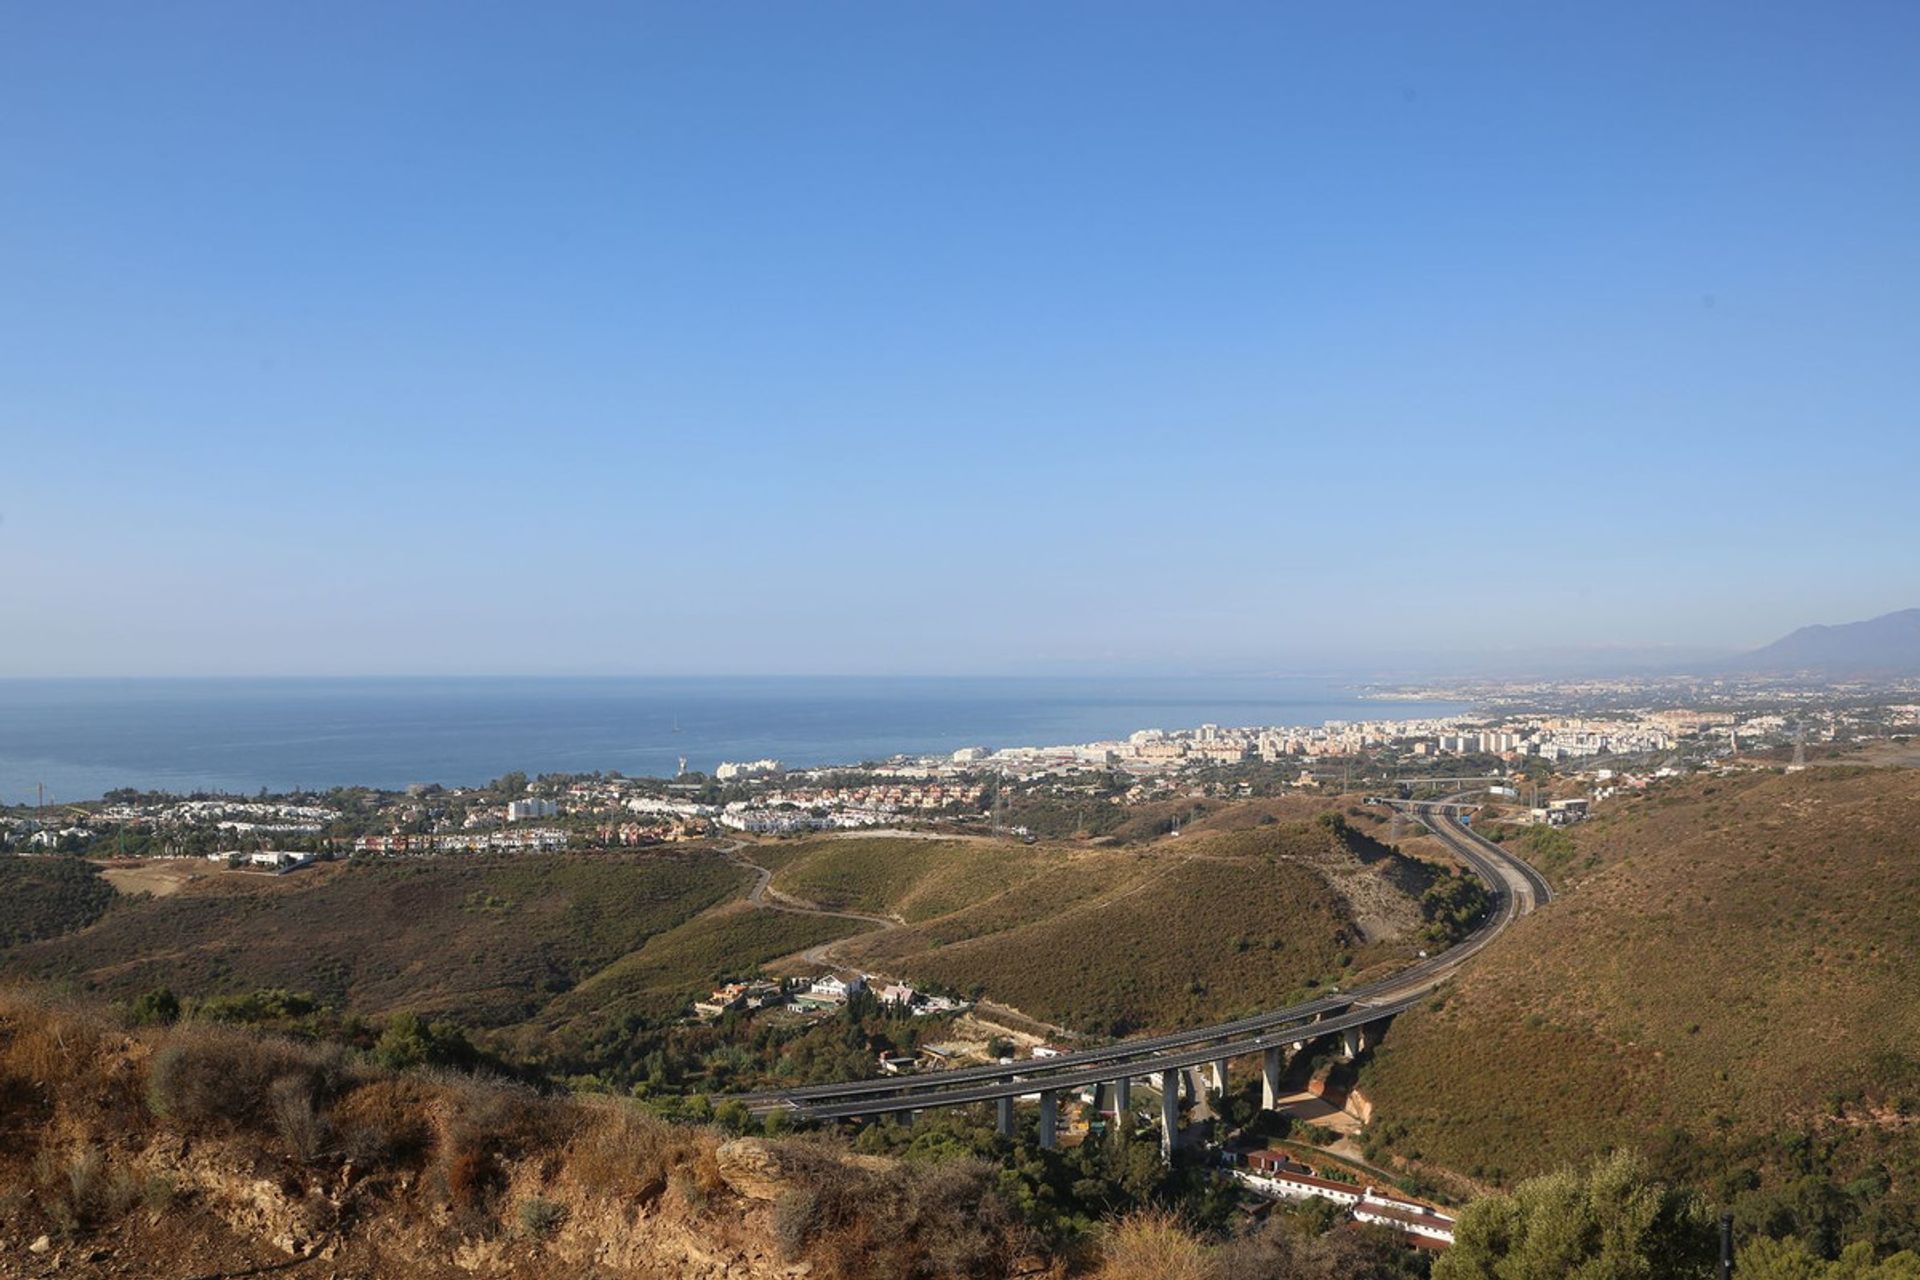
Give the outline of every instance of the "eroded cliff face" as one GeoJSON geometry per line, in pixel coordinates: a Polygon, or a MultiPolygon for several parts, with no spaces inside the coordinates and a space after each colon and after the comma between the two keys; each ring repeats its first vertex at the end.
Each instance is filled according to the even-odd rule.
{"type": "Polygon", "coordinates": [[[234,1140],[191,1141],[166,1134],[88,1149],[80,1160],[101,1162],[102,1178],[137,1189],[139,1197],[108,1187],[72,1221],[60,1207],[43,1219],[33,1204],[50,1169],[68,1185],[52,1195],[72,1195],[75,1164],[41,1152],[31,1168],[9,1163],[0,1176],[9,1212],[0,1227],[0,1276],[215,1276],[263,1270],[291,1276],[364,1277],[509,1277],[544,1280],[586,1275],[647,1280],[779,1280],[816,1274],[814,1261],[783,1255],[774,1237],[774,1204],[801,1184],[791,1162],[764,1142],[716,1144],[729,1158],[716,1163],[717,1182],[608,1191],[590,1190],[545,1156],[522,1160],[505,1169],[498,1193],[507,1204],[539,1207],[497,1230],[466,1221],[422,1179],[406,1172],[392,1177],[356,1170],[350,1162],[321,1178],[263,1170],[258,1152],[234,1140]]]}
{"type": "Polygon", "coordinates": [[[258,1274],[345,1280],[414,1279],[784,1280],[793,1277],[1036,1275],[1050,1269],[993,1195],[991,1171],[963,1164],[929,1169],[849,1153],[829,1141],[729,1139],[711,1128],[670,1124],[619,1101],[544,1097],[518,1086],[444,1073],[382,1073],[337,1050],[209,1026],[130,1032],[95,1013],[0,991],[0,1276],[207,1277],[258,1274]]]}

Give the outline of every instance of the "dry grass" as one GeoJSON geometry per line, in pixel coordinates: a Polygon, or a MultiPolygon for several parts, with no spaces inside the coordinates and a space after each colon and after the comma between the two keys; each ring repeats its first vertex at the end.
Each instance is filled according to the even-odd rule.
{"type": "Polygon", "coordinates": [[[800,853],[787,859],[773,878],[774,889],[828,908],[896,916],[907,921],[923,920],[953,912],[1045,874],[1047,864],[1044,854],[1024,845],[986,840],[930,840],[880,837],[832,837],[805,842],[800,853]]]}
{"type": "Polygon", "coordinates": [[[693,1169],[711,1157],[711,1148],[718,1144],[711,1134],[674,1125],[622,1103],[605,1100],[582,1100],[582,1121],[566,1153],[564,1164],[568,1177],[586,1194],[645,1204],[658,1199],[674,1173],[693,1169]]]}
{"type": "Polygon", "coordinates": [[[1103,1248],[1104,1257],[1094,1280],[1226,1280],[1209,1250],[1174,1216],[1160,1211],[1131,1216],[1115,1226],[1103,1248]]]}
{"type": "MultiPolygon", "coordinates": [[[[1522,923],[1464,974],[1444,1000],[1400,1019],[1363,1083],[1394,1149],[1500,1182],[1586,1159],[1599,1150],[1685,1141],[1738,1145],[1827,1124],[1836,1113],[1894,1112],[1920,1092],[1920,955],[1920,773],[1811,771],[1800,775],[1691,780],[1615,805],[1571,835],[1573,886],[1551,909],[1522,923]]],[[[1874,1162],[1920,1168],[1920,1145],[1882,1131],[1874,1162]]]]}
{"type": "Polygon", "coordinates": [[[177,893],[195,883],[222,874],[219,864],[210,863],[204,858],[183,858],[179,859],[131,859],[102,863],[101,877],[123,895],[149,894],[155,897],[165,897],[177,893]]]}
{"type": "MultiPolygon", "coordinates": [[[[550,1278],[584,1258],[623,1257],[605,1274],[659,1274],[637,1235],[687,1231],[706,1248],[776,1252],[770,1207],[747,1202],[728,1184],[716,1155],[721,1135],[705,1127],[670,1124],[614,1100],[542,1096],[529,1088],[443,1071],[390,1072],[332,1049],[225,1027],[190,1024],[128,1031],[94,1012],[9,991],[0,997],[0,1195],[6,1233],[106,1240],[122,1256],[169,1256],[153,1239],[224,1239],[222,1221],[258,1241],[262,1212],[307,1224],[301,1238],[365,1256],[405,1239],[416,1255],[445,1260],[452,1250],[486,1246],[519,1276],[550,1278]],[[262,1209],[261,1195],[283,1207],[262,1209]]],[[[822,1278],[1004,1276],[1034,1243],[999,1190],[997,1170],[968,1161],[879,1172],[852,1162],[840,1144],[818,1139],[785,1144],[808,1202],[784,1211],[788,1246],[822,1278]]],[[[258,1261],[243,1251],[205,1270],[246,1269],[258,1261]]]]}
{"type": "Polygon", "coordinates": [[[1343,840],[1318,822],[1257,824],[1244,829],[1178,837],[1148,850],[1116,849],[1037,854],[1051,867],[1047,876],[923,924],[849,942],[841,950],[881,968],[1013,1004],[1032,1016],[1089,1032],[1118,1034],[1215,1020],[1282,1002],[1314,982],[1346,981],[1350,973],[1411,954],[1406,939],[1420,921],[1418,899],[1428,872],[1359,836],[1343,840]]]}

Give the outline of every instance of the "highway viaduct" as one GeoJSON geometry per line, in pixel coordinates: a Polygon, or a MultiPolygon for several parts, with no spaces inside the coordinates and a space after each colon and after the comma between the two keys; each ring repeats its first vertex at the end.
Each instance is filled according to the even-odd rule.
{"type": "Polygon", "coordinates": [[[783,1111],[802,1121],[894,1116],[908,1121],[925,1108],[994,1104],[1000,1134],[1013,1134],[1015,1100],[1038,1095],[1040,1145],[1056,1145],[1060,1094],[1091,1087],[1116,1116],[1129,1113],[1131,1085],[1144,1077],[1160,1091],[1161,1152],[1171,1159],[1179,1127],[1179,1082],[1191,1068],[1209,1068],[1216,1088],[1224,1085],[1230,1060],[1257,1055],[1261,1062],[1262,1107],[1274,1110],[1288,1061],[1312,1043],[1339,1036],[1342,1055],[1353,1059],[1377,1043],[1393,1017],[1414,1005],[1514,922],[1551,899],[1553,890],[1534,868],[1471,831],[1461,820],[1461,795],[1442,801],[1378,800],[1416,816],[1489,886],[1492,903],[1484,920],[1454,947],[1359,988],[1233,1021],[1043,1058],[910,1076],[863,1080],[733,1096],[757,1115],[783,1111]]]}

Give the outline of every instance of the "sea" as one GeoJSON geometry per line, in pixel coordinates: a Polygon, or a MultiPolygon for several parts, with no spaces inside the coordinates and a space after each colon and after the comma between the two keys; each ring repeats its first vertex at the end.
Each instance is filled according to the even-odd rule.
{"type": "Polygon", "coordinates": [[[475,785],[515,770],[527,773],[615,771],[631,776],[673,776],[681,767],[708,772],[721,761],[779,760],[789,767],[852,763],[971,747],[1041,746],[1115,739],[1145,728],[1321,724],[1325,721],[1442,716],[1466,710],[1466,703],[1380,699],[1339,681],[1298,677],[1250,678],[271,678],[267,679],[0,679],[0,802],[82,801],[115,789],[246,794],[357,785],[396,789],[419,783],[475,785]]]}

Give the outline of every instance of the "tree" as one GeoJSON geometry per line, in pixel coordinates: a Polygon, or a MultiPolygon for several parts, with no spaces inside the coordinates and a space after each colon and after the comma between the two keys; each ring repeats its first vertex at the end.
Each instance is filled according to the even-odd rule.
{"type": "Polygon", "coordinates": [[[1740,1251],[1736,1273],[1740,1280],[1920,1280],[1920,1256],[1904,1250],[1876,1263],[1871,1245],[1863,1241],[1848,1246],[1835,1261],[1824,1261],[1800,1239],[1775,1240],[1760,1238],[1740,1251]]]}
{"type": "Polygon", "coordinates": [[[1435,1264],[1432,1280],[1707,1280],[1713,1272],[1717,1248],[1712,1222],[1694,1197],[1654,1180],[1640,1157],[1622,1151],[1585,1170],[1568,1169],[1524,1182],[1510,1195],[1487,1197],[1468,1206],[1459,1219],[1454,1247],[1435,1264]]]}
{"type": "Polygon", "coordinates": [[[134,1001],[131,1012],[134,1022],[140,1025],[171,1024],[177,1020],[181,1011],[179,1000],[169,987],[160,987],[144,993],[134,1001]]]}
{"type": "Polygon", "coordinates": [[[462,1029],[449,1021],[439,1020],[429,1023],[414,1012],[400,1012],[389,1019],[373,1051],[376,1060],[390,1069],[404,1069],[423,1065],[471,1067],[479,1056],[462,1029]]]}

